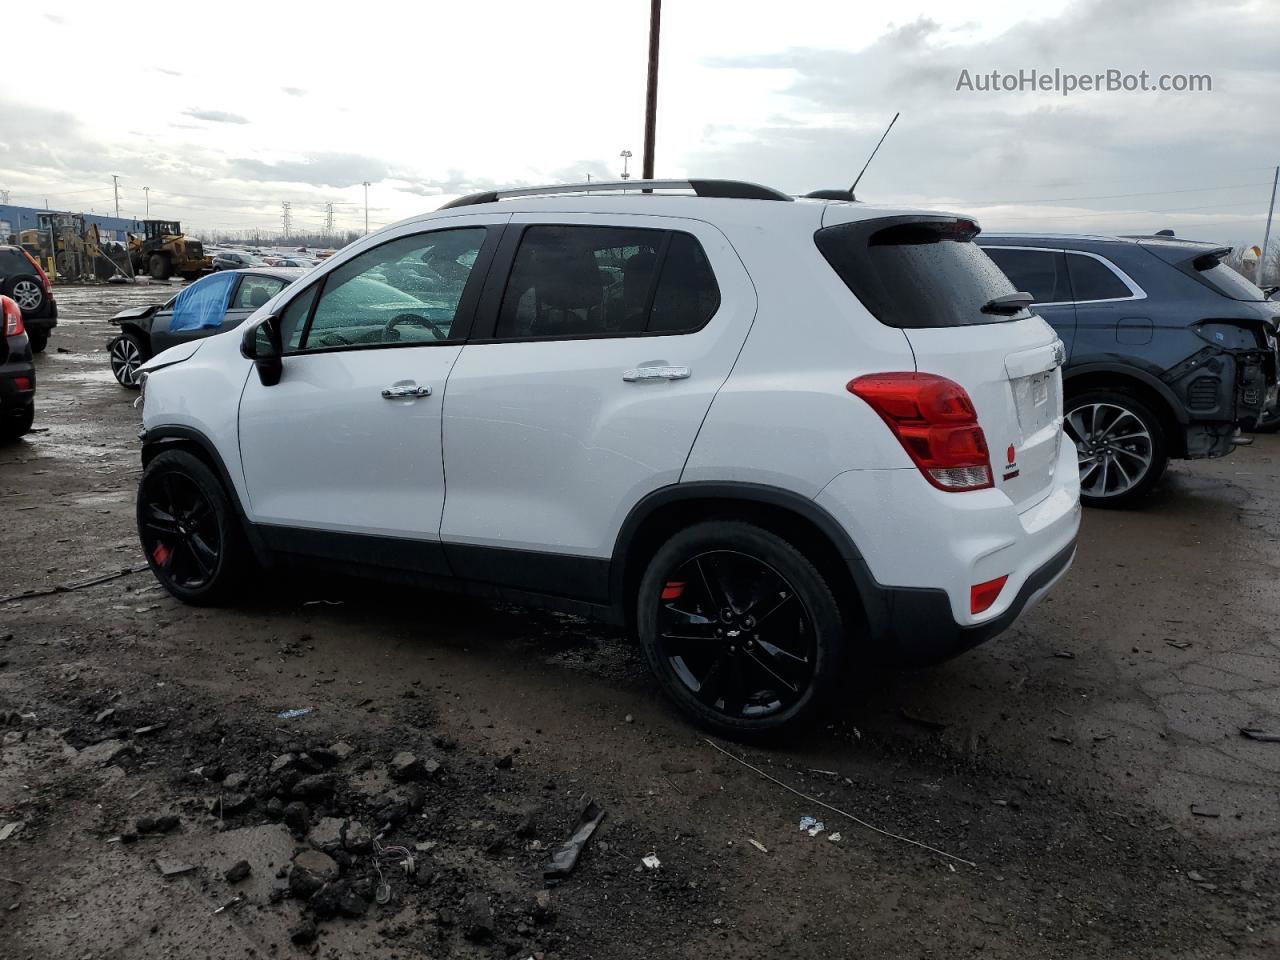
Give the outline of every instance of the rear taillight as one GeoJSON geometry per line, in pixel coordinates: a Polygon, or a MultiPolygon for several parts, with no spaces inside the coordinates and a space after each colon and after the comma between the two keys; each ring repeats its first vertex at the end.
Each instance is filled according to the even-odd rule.
{"type": "Polygon", "coordinates": [[[42,286],[47,295],[51,291],[51,281],[43,268],[38,261],[29,252],[24,249],[22,253],[37,272],[40,278],[42,286]]]}
{"type": "Polygon", "coordinates": [[[868,403],[883,419],[928,481],[939,489],[950,492],[969,491],[993,487],[993,477],[985,436],[977,420],[976,411],[967,393],[959,384],[938,375],[904,372],[867,375],[848,382],[847,390],[868,403]]]}
{"type": "Polygon", "coordinates": [[[25,329],[21,311],[16,302],[7,296],[0,296],[0,308],[2,308],[4,336],[14,336],[24,333],[25,329]]]}

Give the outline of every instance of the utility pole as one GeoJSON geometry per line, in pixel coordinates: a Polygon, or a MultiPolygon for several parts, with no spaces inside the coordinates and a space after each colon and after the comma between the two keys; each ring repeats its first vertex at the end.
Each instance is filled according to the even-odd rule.
{"type": "Polygon", "coordinates": [[[7,205],[9,202],[10,191],[7,189],[0,189],[0,203],[7,205]]]}
{"type": "Polygon", "coordinates": [[[645,179],[652,179],[654,175],[654,167],[659,51],[661,0],[651,0],[651,10],[649,42],[644,144],[642,175],[645,179]]]}
{"type": "Polygon", "coordinates": [[[115,202],[115,216],[119,218],[119,208],[118,185],[119,175],[113,175],[113,187],[115,202]]]}
{"type": "Polygon", "coordinates": [[[366,236],[369,232],[368,221],[368,189],[370,185],[370,181],[362,181],[362,185],[364,188],[364,209],[365,221],[364,232],[366,236]]]}
{"type": "Polygon", "coordinates": [[[334,206],[333,202],[326,202],[326,214],[324,226],[324,234],[327,239],[333,235],[334,215],[334,206]]]}
{"type": "Polygon", "coordinates": [[[291,213],[291,203],[288,201],[281,201],[283,238],[287,239],[291,234],[292,230],[291,213]]]}
{"type": "Polygon", "coordinates": [[[145,185],[142,189],[146,197],[146,218],[149,219],[149,193],[150,187],[145,185]]]}
{"type": "Polygon", "coordinates": [[[1277,166],[1273,179],[1273,186],[1264,236],[1264,240],[1261,253],[1256,280],[1256,285],[1260,287],[1263,285],[1264,274],[1267,260],[1270,233],[1275,204],[1277,185],[1280,180],[1280,166],[1277,166]]]}

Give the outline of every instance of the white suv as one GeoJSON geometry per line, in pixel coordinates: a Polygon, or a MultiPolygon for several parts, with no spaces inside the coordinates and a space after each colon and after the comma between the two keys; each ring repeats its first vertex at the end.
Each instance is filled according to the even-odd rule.
{"type": "Polygon", "coordinates": [[[175,347],[147,363],[138,517],[142,544],[161,584],[192,604],[228,600],[250,569],[315,564],[347,573],[476,592],[595,615],[634,631],[663,689],[693,717],[724,733],[751,736],[807,718],[837,685],[847,655],[918,664],[949,657],[1004,630],[1068,570],[1077,536],[1079,479],[1074,444],[1062,441],[1061,342],[972,240],[979,228],[964,217],[791,197],[754,184],[700,180],[580,185],[473,195],[355,242],[259,309],[239,330],[175,347]]]}

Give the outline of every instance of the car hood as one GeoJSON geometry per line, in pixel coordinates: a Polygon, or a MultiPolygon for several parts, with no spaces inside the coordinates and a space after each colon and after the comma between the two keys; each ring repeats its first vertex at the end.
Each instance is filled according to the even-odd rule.
{"type": "Polygon", "coordinates": [[[185,343],[178,344],[163,351],[150,359],[141,366],[139,370],[147,373],[188,360],[195,354],[206,341],[205,339],[198,339],[185,343]]]}
{"type": "Polygon", "coordinates": [[[117,325],[125,321],[145,319],[159,309],[160,304],[152,304],[135,307],[120,311],[111,318],[111,322],[117,325]]]}

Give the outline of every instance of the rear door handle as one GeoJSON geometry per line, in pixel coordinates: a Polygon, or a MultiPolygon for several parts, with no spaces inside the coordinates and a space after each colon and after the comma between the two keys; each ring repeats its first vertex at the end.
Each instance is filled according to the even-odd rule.
{"type": "Polygon", "coordinates": [[[382,397],[386,399],[399,399],[431,396],[431,388],[427,386],[419,386],[415,384],[399,384],[383,388],[381,392],[382,397]]]}
{"type": "Polygon", "coordinates": [[[623,381],[628,382],[640,382],[669,381],[689,378],[691,374],[690,368],[686,366],[670,365],[659,365],[657,366],[644,366],[626,370],[623,374],[623,381]]]}

